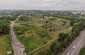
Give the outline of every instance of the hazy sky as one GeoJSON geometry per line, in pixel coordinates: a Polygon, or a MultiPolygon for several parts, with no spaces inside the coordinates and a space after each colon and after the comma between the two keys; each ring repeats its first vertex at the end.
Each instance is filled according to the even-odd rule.
{"type": "Polygon", "coordinates": [[[85,0],[0,0],[0,9],[27,9],[25,10],[29,9],[28,10],[34,9],[33,10],[35,9],[42,10],[40,9],[45,10],[84,10],[85,8],[85,0]]]}

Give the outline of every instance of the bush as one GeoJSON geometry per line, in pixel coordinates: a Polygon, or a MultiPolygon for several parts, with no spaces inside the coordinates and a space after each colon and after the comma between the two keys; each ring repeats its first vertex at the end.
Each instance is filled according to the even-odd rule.
{"type": "Polygon", "coordinates": [[[68,36],[69,36],[68,33],[59,33],[59,36],[58,41],[63,42],[65,42],[68,36]]]}
{"type": "Polygon", "coordinates": [[[51,24],[47,23],[49,24],[45,24],[43,27],[46,29],[55,27],[57,25],[51,24]]]}
{"type": "Polygon", "coordinates": [[[45,50],[47,51],[41,51],[40,50],[39,55],[51,55],[52,54],[50,50],[45,50]]]}
{"type": "Polygon", "coordinates": [[[7,20],[0,20],[0,33],[4,34],[9,33],[9,28],[10,30],[9,24],[7,20]]]}
{"type": "Polygon", "coordinates": [[[85,55],[85,47],[83,48],[81,48],[79,55],[85,55]]]}
{"type": "Polygon", "coordinates": [[[57,55],[58,53],[62,51],[61,43],[60,43],[57,41],[53,42],[50,46],[51,52],[57,55]]]}
{"type": "Polygon", "coordinates": [[[19,18],[19,21],[31,21],[32,19],[32,18],[25,16],[23,16],[19,18]]]}
{"type": "Polygon", "coordinates": [[[50,37],[50,36],[47,32],[46,30],[40,30],[36,32],[42,37],[50,37]]]}

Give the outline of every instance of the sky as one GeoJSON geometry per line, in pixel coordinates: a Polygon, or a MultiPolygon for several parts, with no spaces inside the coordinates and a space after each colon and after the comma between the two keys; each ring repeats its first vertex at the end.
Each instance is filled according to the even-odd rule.
{"type": "Polygon", "coordinates": [[[0,9],[14,9],[27,10],[85,10],[85,0],[0,0],[0,9]]]}

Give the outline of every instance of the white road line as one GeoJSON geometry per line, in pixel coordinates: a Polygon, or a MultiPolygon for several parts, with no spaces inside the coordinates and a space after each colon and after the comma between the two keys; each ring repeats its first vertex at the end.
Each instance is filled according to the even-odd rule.
{"type": "MultiPolygon", "coordinates": [[[[79,36],[80,36],[82,32],[80,34],[78,37],[78,38],[76,38],[73,43],[72,44],[72,45],[76,43],[76,41],[75,40],[78,40],[79,38],[79,36]]],[[[68,53],[72,51],[72,47],[71,49],[68,53]]]]}
{"type": "Polygon", "coordinates": [[[81,39],[81,40],[72,52],[72,54],[70,55],[73,55],[74,52],[78,47],[82,41],[84,37],[81,39]]]}
{"type": "MultiPolygon", "coordinates": [[[[71,47],[75,44],[78,39],[80,39],[80,36],[83,36],[85,32],[85,30],[84,30],[80,34],[66,50],[62,55],[67,55],[69,53],[70,54],[70,52],[72,51],[72,48],[71,47]],[[68,52],[68,53],[65,53],[68,52]],[[70,48],[71,48],[71,49],[70,48]],[[70,49],[70,50],[69,49],[70,49]]],[[[82,38],[81,39],[82,39],[82,38]]],[[[75,45],[76,46],[76,45],[75,45]]]]}
{"type": "MultiPolygon", "coordinates": [[[[72,49],[68,52],[68,53],[72,51],[72,49]]],[[[76,41],[72,42],[75,43],[75,42],[76,41]]],[[[78,43],[77,47],[79,45],[78,43]]],[[[79,37],[81,34],[78,36],[79,37]]],[[[84,37],[81,39],[82,40],[84,37]]],[[[81,33],[82,33],[82,32],[81,31],[81,33]]],[[[77,37],[77,39],[78,39],[78,38],[77,37]]],[[[75,48],[76,50],[76,47],[75,48]]]]}

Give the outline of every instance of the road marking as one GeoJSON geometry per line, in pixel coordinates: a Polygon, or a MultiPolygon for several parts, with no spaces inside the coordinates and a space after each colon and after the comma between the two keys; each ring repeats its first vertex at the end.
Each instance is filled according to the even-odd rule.
{"type": "MultiPolygon", "coordinates": [[[[71,52],[71,50],[72,52],[73,53],[71,55],[74,53],[73,52],[74,51],[75,51],[75,50],[78,46],[81,42],[83,40],[84,36],[81,38],[81,40],[75,48],[74,50],[72,51],[73,50],[72,49],[67,53],[71,52]]],[[[72,42],[75,43],[75,42],[76,41],[72,42]]]]}
{"type": "Polygon", "coordinates": [[[74,50],[73,50],[71,55],[73,55],[74,51],[75,51],[82,41],[84,37],[83,37],[74,50]]]}
{"type": "MultiPolygon", "coordinates": [[[[71,45],[75,44],[76,41],[75,40],[78,40],[80,35],[81,35],[82,31],[79,36],[76,38],[70,46],[71,48],[71,45]]],[[[71,52],[72,48],[71,50],[68,52],[71,52]]],[[[65,55],[64,53],[63,55],[65,55]]]]}
{"type": "MultiPolygon", "coordinates": [[[[62,55],[66,55],[72,51],[72,48],[71,47],[75,44],[77,40],[80,39],[80,36],[85,36],[84,33],[85,33],[85,29],[84,31],[82,31],[79,35],[73,42],[65,51],[62,55]]],[[[82,38],[81,37],[81,39],[82,39],[82,38]]],[[[79,42],[78,41],[78,43],[79,43],[79,42]]],[[[76,46],[77,45],[75,45],[75,46],[76,46]]]]}

